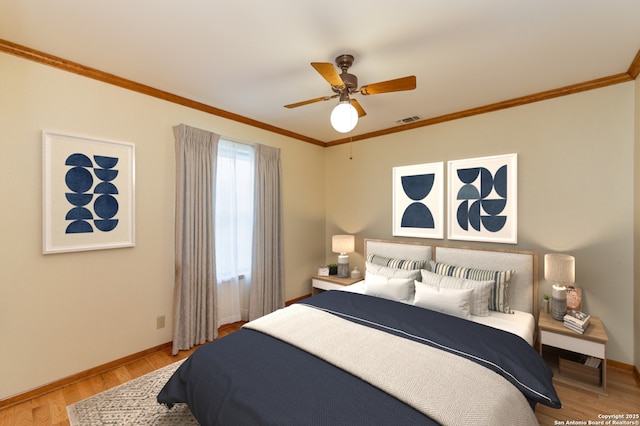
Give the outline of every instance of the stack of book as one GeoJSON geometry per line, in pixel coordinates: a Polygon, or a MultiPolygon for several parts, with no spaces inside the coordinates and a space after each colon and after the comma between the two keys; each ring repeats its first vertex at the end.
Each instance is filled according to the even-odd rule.
{"type": "Polygon", "coordinates": [[[583,334],[586,329],[589,325],[590,315],[584,313],[580,311],[567,311],[564,317],[564,325],[571,330],[580,334],[583,334]]]}

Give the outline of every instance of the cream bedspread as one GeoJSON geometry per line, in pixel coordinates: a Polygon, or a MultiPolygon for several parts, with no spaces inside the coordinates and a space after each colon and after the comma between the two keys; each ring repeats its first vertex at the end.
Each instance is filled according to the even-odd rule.
{"type": "Polygon", "coordinates": [[[494,372],[464,358],[406,339],[345,320],[324,311],[307,306],[295,304],[248,323],[245,327],[264,333],[293,345],[322,359],[352,374],[381,389],[444,425],[481,424],[492,425],[503,424],[526,425],[538,425],[537,419],[526,399],[512,384],[494,372]]]}

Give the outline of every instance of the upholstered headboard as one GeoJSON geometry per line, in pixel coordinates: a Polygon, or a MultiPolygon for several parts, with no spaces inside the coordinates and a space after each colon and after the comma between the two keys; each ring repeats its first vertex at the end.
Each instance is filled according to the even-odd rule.
{"type": "Polygon", "coordinates": [[[413,260],[434,260],[452,265],[491,270],[512,270],[516,271],[509,285],[509,301],[511,309],[532,313],[537,320],[538,314],[538,264],[536,252],[503,250],[480,249],[468,247],[442,246],[436,246],[410,242],[365,239],[365,255],[372,254],[393,258],[413,260]]]}
{"type": "Polygon", "coordinates": [[[365,239],[365,258],[370,253],[386,257],[410,260],[429,260],[433,259],[433,246],[424,244],[404,242],[379,240],[371,239],[365,239]]]}

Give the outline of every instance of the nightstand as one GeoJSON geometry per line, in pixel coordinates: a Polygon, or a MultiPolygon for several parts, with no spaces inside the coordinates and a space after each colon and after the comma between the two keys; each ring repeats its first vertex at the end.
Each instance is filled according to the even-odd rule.
{"type": "Polygon", "coordinates": [[[330,290],[339,289],[343,286],[351,285],[357,282],[362,281],[362,278],[353,279],[348,277],[346,278],[340,278],[334,275],[324,276],[312,275],[312,295],[315,295],[322,291],[326,290],[330,290]]]}
{"type": "Polygon", "coordinates": [[[606,394],[607,377],[606,370],[607,366],[606,351],[606,345],[608,337],[600,318],[591,316],[589,325],[583,334],[576,333],[564,326],[563,321],[555,320],[549,313],[540,313],[538,324],[540,335],[540,353],[549,364],[554,373],[554,380],[597,393],[606,394]],[[597,358],[601,361],[597,367],[593,367],[583,364],[578,360],[581,355],[597,358]]]}

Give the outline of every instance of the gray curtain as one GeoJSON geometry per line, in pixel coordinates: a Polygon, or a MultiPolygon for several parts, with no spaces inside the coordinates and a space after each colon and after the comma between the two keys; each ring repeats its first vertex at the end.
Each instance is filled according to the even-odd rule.
{"type": "Polygon", "coordinates": [[[174,319],[173,354],[213,340],[217,337],[218,323],[215,315],[216,285],[214,229],[216,163],[219,135],[182,124],[174,127],[176,155],[175,260],[174,319]]]}
{"type": "Polygon", "coordinates": [[[255,212],[253,247],[252,281],[250,289],[249,302],[249,320],[253,320],[278,309],[284,307],[284,279],[282,211],[280,149],[257,144],[255,154],[255,201],[254,206],[255,212]]]}

